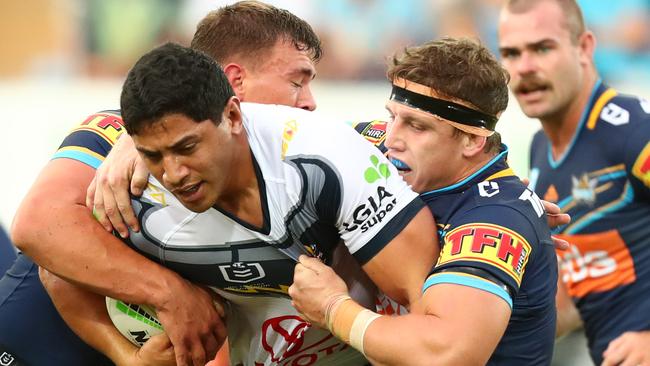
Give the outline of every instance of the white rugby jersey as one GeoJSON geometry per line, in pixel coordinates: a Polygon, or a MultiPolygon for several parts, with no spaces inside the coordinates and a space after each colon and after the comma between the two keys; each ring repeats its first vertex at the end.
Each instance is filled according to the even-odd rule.
{"type": "Polygon", "coordinates": [[[355,350],[323,330],[305,322],[291,305],[287,290],[292,282],[295,259],[298,255],[309,252],[322,257],[327,263],[331,263],[333,250],[341,240],[360,264],[366,263],[397,235],[423,206],[417,194],[413,192],[379,151],[347,125],[326,120],[315,113],[282,106],[242,103],[244,122],[259,184],[264,218],[262,228],[257,228],[215,207],[201,213],[194,213],[183,207],[177,199],[152,177],[148,188],[141,198],[133,201],[141,226],[141,233],[131,233],[130,244],[144,254],[194,282],[208,285],[229,301],[227,316],[231,363],[235,365],[364,365],[368,362],[355,350]]]}

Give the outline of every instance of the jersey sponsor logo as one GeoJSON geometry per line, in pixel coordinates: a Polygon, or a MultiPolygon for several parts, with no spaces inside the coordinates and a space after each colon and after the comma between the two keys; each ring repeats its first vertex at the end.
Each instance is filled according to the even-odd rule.
{"type": "Polygon", "coordinates": [[[374,226],[382,222],[385,217],[394,209],[397,204],[397,199],[383,186],[378,186],[375,195],[368,197],[365,202],[355,208],[352,214],[353,218],[351,222],[347,222],[342,224],[344,231],[351,232],[360,228],[361,232],[365,232],[374,226]]]}
{"type": "Polygon", "coordinates": [[[650,143],[648,143],[641,152],[633,166],[632,170],[632,174],[647,186],[650,187],[650,143]]]}
{"type": "Polygon", "coordinates": [[[382,178],[386,179],[391,175],[388,164],[384,163],[379,163],[379,158],[374,155],[370,156],[370,160],[373,166],[366,169],[364,173],[364,177],[367,182],[371,184],[382,178]]]}
{"type": "MultiPolygon", "coordinates": [[[[271,361],[283,366],[306,365],[312,365],[335,352],[339,352],[348,348],[347,344],[341,342],[330,334],[323,332],[315,339],[310,341],[306,341],[305,333],[311,328],[311,325],[298,316],[289,315],[268,319],[262,324],[262,347],[269,355],[271,361]]],[[[259,366],[266,364],[257,362],[254,365],[259,366]]]]}
{"type": "Polygon", "coordinates": [[[620,235],[615,229],[607,232],[593,234],[571,235],[558,235],[571,243],[570,249],[565,251],[557,251],[560,263],[561,277],[570,295],[575,298],[581,298],[587,294],[606,291],[634,282],[636,278],[634,263],[628,249],[620,235]]]}
{"type": "Polygon", "coordinates": [[[598,183],[598,178],[589,178],[588,174],[583,174],[579,179],[574,176],[571,177],[572,185],[572,195],[577,205],[578,204],[583,203],[591,206],[595,203],[596,199],[596,190],[598,183]]]}
{"type": "Polygon", "coordinates": [[[629,123],[630,117],[629,111],[626,110],[614,103],[608,103],[602,110],[600,116],[602,120],[615,126],[617,126],[629,123]]]}
{"type": "Polygon", "coordinates": [[[498,225],[483,223],[473,223],[460,226],[449,232],[445,237],[444,245],[439,258],[437,266],[459,261],[483,263],[496,268],[505,273],[519,285],[521,281],[532,249],[530,244],[518,233],[510,229],[498,225]]]}
{"type": "Polygon", "coordinates": [[[265,277],[265,273],[260,263],[255,263],[235,262],[231,264],[220,265],[219,268],[225,280],[230,282],[239,283],[249,283],[265,277]]]}
{"type": "Polygon", "coordinates": [[[80,125],[72,131],[80,131],[84,130],[93,132],[100,136],[112,145],[114,144],[119,137],[124,131],[122,119],[116,115],[105,113],[91,115],[80,125]]]}
{"type": "Polygon", "coordinates": [[[489,181],[485,181],[478,183],[478,187],[480,196],[485,197],[491,197],[499,193],[500,191],[497,182],[489,181]]]}
{"type": "Polygon", "coordinates": [[[379,144],[383,141],[386,134],[386,130],[387,124],[382,121],[372,121],[365,127],[361,134],[367,140],[375,145],[379,144]]]}
{"type": "Polygon", "coordinates": [[[296,120],[291,120],[286,122],[283,132],[282,139],[282,143],[281,158],[284,159],[290,143],[294,137],[297,131],[298,127],[296,120]]]}

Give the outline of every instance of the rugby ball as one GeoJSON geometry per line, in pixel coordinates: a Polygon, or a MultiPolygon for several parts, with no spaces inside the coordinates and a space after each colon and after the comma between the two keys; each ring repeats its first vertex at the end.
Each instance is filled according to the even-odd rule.
{"type": "Polygon", "coordinates": [[[163,333],[163,328],[156,316],[154,309],[145,305],[130,304],[125,302],[108,297],[106,297],[106,305],[110,319],[121,334],[127,338],[130,342],[139,347],[141,347],[147,340],[153,336],[163,333]]]}

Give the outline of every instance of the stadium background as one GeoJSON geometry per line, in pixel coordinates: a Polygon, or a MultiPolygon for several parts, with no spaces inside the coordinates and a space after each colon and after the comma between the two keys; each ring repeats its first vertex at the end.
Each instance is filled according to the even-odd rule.
{"type": "MultiPolygon", "coordinates": [[[[206,0],[2,0],[0,4],[0,197],[0,224],[9,227],[16,208],[31,184],[69,130],[89,114],[102,109],[118,108],[120,87],[128,69],[139,56],[161,42],[171,40],[187,44],[192,37],[195,25],[209,11],[232,1],[206,0]]],[[[268,2],[291,11],[310,22],[321,37],[325,53],[319,65],[314,89],[319,111],[335,121],[380,119],[386,116],[383,106],[390,89],[384,77],[384,69],[390,55],[401,48],[444,35],[473,37],[479,39],[493,51],[497,49],[496,19],[500,0],[279,0],[268,2]]],[[[623,91],[650,97],[650,0],[620,0],[613,2],[598,0],[578,0],[584,11],[588,27],[596,33],[598,40],[596,63],[605,81],[623,91]]],[[[510,161],[519,176],[527,176],[527,147],[532,135],[539,127],[537,122],[527,119],[520,111],[515,100],[511,99],[510,105],[497,127],[510,147],[510,161]]],[[[556,365],[589,365],[588,357],[582,352],[584,339],[574,333],[558,344],[556,365]]]]}

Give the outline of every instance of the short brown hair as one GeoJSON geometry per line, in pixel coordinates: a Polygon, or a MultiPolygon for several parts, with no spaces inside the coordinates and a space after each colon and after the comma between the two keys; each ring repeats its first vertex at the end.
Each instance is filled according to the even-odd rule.
{"type": "MultiPolygon", "coordinates": [[[[508,89],[509,75],[492,53],[478,42],[463,38],[459,39],[446,37],[438,40],[428,42],[419,46],[407,48],[400,54],[394,56],[387,72],[388,79],[392,81],[401,78],[430,87],[434,91],[444,97],[464,102],[485,113],[492,115],[497,115],[506,109],[508,102],[508,89]]],[[[496,132],[488,138],[488,146],[496,146],[496,152],[500,146],[500,138],[496,132]]]]}
{"type": "Polygon", "coordinates": [[[204,52],[222,64],[228,62],[231,57],[238,56],[245,57],[253,62],[264,58],[260,56],[275,46],[278,41],[284,41],[291,42],[298,50],[307,51],[311,59],[316,62],[321,58],[322,52],[320,40],[308,23],[290,12],[259,1],[242,1],[223,7],[211,12],[199,22],[190,47],[204,52]]]}
{"type": "MultiPolygon", "coordinates": [[[[551,0],[558,5],[565,17],[565,28],[568,29],[570,34],[572,43],[577,44],[580,37],[586,30],[583,14],[576,0],[551,0]]],[[[506,9],[513,13],[523,13],[528,11],[533,7],[543,1],[548,1],[546,0],[508,0],[505,4],[506,9]]]]}

